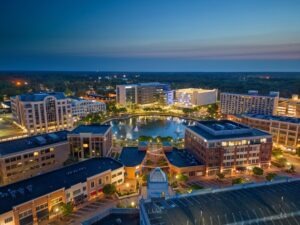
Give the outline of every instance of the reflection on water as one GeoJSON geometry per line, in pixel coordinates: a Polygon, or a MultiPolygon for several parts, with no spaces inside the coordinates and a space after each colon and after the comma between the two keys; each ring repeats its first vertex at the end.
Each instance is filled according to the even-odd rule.
{"type": "Polygon", "coordinates": [[[116,120],[109,122],[112,126],[113,135],[117,138],[137,139],[140,136],[150,136],[154,137],[159,136],[170,136],[174,138],[183,138],[184,136],[185,127],[188,125],[192,125],[194,123],[191,121],[189,121],[175,117],[157,116],[142,116],[138,117],[133,117],[129,119],[121,120],[116,120]]]}

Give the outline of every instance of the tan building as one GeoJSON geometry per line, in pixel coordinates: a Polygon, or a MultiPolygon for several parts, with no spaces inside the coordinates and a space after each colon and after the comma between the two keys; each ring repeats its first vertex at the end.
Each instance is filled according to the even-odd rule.
{"type": "Polygon", "coordinates": [[[0,185],[5,185],[14,182],[32,177],[52,170],[62,166],[64,162],[68,159],[69,153],[69,146],[67,140],[67,131],[58,131],[58,132],[28,137],[4,142],[0,142],[0,185]]]}
{"type": "Polygon", "coordinates": [[[73,123],[71,107],[71,102],[63,93],[59,92],[53,92],[51,93],[42,93],[28,94],[18,95],[11,98],[11,107],[14,121],[21,126],[26,129],[29,135],[33,135],[37,134],[46,133],[62,130],[67,130],[73,128],[73,123]]]}
{"type": "Polygon", "coordinates": [[[295,117],[300,118],[300,99],[298,95],[293,95],[292,98],[288,99],[286,99],[280,98],[279,101],[277,109],[276,115],[283,116],[295,117]]]}
{"type": "Polygon", "coordinates": [[[255,115],[257,114],[244,114],[237,116],[229,116],[229,119],[240,122],[249,126],[269,132],[273,137],[273,142],[274,144],[284,148],[287,150],[293,150],[300,146],[300,118],[295,118],[279,116],[255,115]]]}
{"type": "Polygon", "coordinates": [[[112,129],[110,125],[80,125],[77,127],[68,134],[68,139],[70,147],[71,154],[75,157],[79,159],[94,157],[107,156],[112,146],[112,133],[111,129],[112,129]]]}
{"type": "Polygon", "coordinates": [[[62,213],[60,206],[66,203],[70,203],[74,205],[78,205],[95,198],[103,196],[103,185],[112,183],[117,186],[124,183],[124,169],[122,164],[110,158],[94,158],[38,176],[13,184],[2,187],[0,187],[0,224],[11,225],[22,225],[37,224],[41,221],[50,219],[59,215],[62,213]]]}
{"type": "Polygon", "coordinates": [[[209,89],[191,88],[187,88],[185,89],[177,89],[175,92],[175,99],[176,103],[180,104],[180,105],[189,107],[190,106],[200,106],[204,105],[213,104],[217,102],[218,89],[217,91],[217,89],[207,90],[209,89]]]}
{"type": "Polygon", "coordinates": [[[239,114],[250,113],[257,114],[272,115],[276,113],[278,102],[279,96],[279,92],[272,92],[268,95],[262,95],[258,94],[258,91],[248,91],[248,94],[225,93],[220,93],[220,101],[221,113],[226,115],[230,114],[234,115],[239,114]]]}
{"type": "Polygon", "coordinates": [[[244,125],[227,120],[216,121],[200,121],[194,126],[187,126],[185,133],[185,148],[195,156],[205,167],[204,175],[216,175],[219,171],[227,174],[231,174],[240,169],[243,170],[255,166],[267,167],[270,165],[272,146],[272,136],[269,134],[260,130],[250,128],[244,125]]]}

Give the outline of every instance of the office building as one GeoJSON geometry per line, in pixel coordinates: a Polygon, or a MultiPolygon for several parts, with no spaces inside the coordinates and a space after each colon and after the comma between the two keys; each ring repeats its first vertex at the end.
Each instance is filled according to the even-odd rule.
{"type": "Polygon", "coordinates": [[[274,144],[287,150],[294,150],[300,146],[300,118],[296,118],[279,116],[260,115],[254,114],[242,114],[244,115],[229,116],[229,119],[240,122],[254,128],[260,129],[270,133],[272,135],[274,144]]]}
{"type": "Polygon", "coordinates": [[[102,102],[100,102],[93,100],[87,100],[79,98],[73,98],[71,99],[72,107],[72,115],[74,119],[80,119],[85,117],[89,114],[94,113],[105,112],[106,110],[106,104],[102,102]]]}
{"type": "Polygon", "coordinates": [[[37,134],[46,133],[62,130],[67,130],[73,128],[73,123],[71,107],[71,102],[63,93],[59,92],[52,92],[50,93],[46,93],[24,94],[15,96],[11,98],[11,107],[14,120],[21,126],[26,129],[29,135],[33,135],[37,134]]]}
{"type": "Polygon", "coordinates": [[[116,90],[116,97],[117,103],[122,104],[120,105],[135,104],[150,104],[155,102],[159,102],[165,104],[172,104],[173,102],[173,92],[170,88],[170,85],[157,82],[154,82],[150,83],[143,83],[127,85],[117,85],[116,90]]]}
{"type": "Polygon", "coordinates": [[[67,131],[59,131],[53,133],[38,135],[14,140],[10,141],[0,142],[0,185],[4,185],[35,176],[52,170],[61,167],[68,158],[69,154],[69,146],[67,140],[67,131]]]}
{"type": "Polygon", "coordinates": [[[287,180],[258,184],[251,184],[227,188],[209,190],[168,198],[142,199],[139,206],[140,210],[140,225],[155,225],[159,224],[172,225],[240,225],[250,225],[254,224],[259,225],[287,225],[285,224],[295,225],[300,224],[300,194],[299,196],[300,182],[299,178],[292,180],[287,180]]]}
{"type": "Polygon", "coordinates": [[[0,187],[0,224],[13,225],[37,224],[41,221],[50,219],[59,215],[62,213],[61,206],[66,203],[71,203],[76,206],[92,199],[103,196],[103,188],[105,184],[114,184],[117,186],[124,182],[124,169],[122,164],[110,158],[93,158],[44,174],[22,181],[2,187],[0,187]]]}
{"type": "Polygon", "coordinates": [[[249,113],[258,114],[271,115],[275,114],[277,109],[279,96],[279,92],[272,92],[268,95],[262,95],[258,94],[258,91],[248,91],[248,94],[225,93],[220,93],[220,105],[222,114],[234,114],[232,115],[239,114],[249,113]]]}
{"type": "Polygon", "coordinates": [[[110,125],[99,125],[94,124],[90,125],[80,125],[71,131],[68,135],[68,140],[70,147],[71,155],[79,159],[94,157],[100,157],[107,156],[112,146],[112,133],[110,125]]]}
{"type": "Polygon", "coordinates": [[[200,106],[205,105],[212,104],[216,103],[217,99],[217,95],[218,93],[217,89],[208,90],[206,89],[189,88],[185,89],[179,89],[175,91],[175,99],[177,103],[183,106],[200,106]]]}
{"type": "Polygon", "coordinates": [[[292,98],[288,99],[284,98],[280,98],[278,104],[276,115],[283,116],[295,117],[300,118],[300,99],[298,95],[293,95],[292,98]]]}
{"type": "Polygon", "coordinates": [[[235,170],[244,169],[254,166],[268,167],[270,165],[272,146],[272,137],[269,133],[256,129],[250,128],[241,124],[227,120],[198,121],[195,126],[188,126],[185,131],[185,148],[195,156],[204,166],[204,175],[215,175],[220,172],[227,174],[231,174],[235,172],[235,170]]]}

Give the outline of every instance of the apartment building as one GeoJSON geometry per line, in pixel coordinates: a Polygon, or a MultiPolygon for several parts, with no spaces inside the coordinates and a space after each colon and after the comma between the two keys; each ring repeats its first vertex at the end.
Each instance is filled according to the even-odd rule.
{"type": "Polygon", "coordinates": [[[16,96],[11,98],[11,107],[14,121],[26,129],[29,135],[32,135],[62,130],[67,130],[73,128],[73,123],[71,107],[71,102],[63,93],[59,92],[53,92],[49,93],[44,93],[24,94],[16,96]]]}
{"type": "Polygon", "coordinates": [[[116,90],[116,97],[117,103],[122,104],[120,105],[135,104],[150,104],[156,102],[160,102],[166,104],[172,104],[173,102],[173,92],[170,88],[170,85],[157,82],[154,82],[150,83],[143,83],[127,85],[117,85],[116,90]]]}
{"type": "Polygon", "coordinates": [[[183,105],[184,106],[200,106],[204,105],[213,104],[217,102],[217,101],[218,90],[216,89],[208,90],[208,89],[188,88],[186,89],[177,89],[175,92],[175,101],[179,104],[183,105]]]}
{"type": "Polygon", "coordinates": [[[106,104],[102,102],[99,102],[95,100],[87,100],[79,98],[73,98],[71,99],[72,111],[72,115],[74,119],[80,119],[85,117],[89,114],[94,113],[105,112],[106,110],[106,104]]]}
{"type": "Polygon", "coordinates": [[[224,114],[234,114],[232,115],[239,114],[250,113],[257,114],[272,115],[276,113],[277,105],[278,107],[279,92],[270,92],[269,95],[261,95],[256,91],[248,91],[248,94],[225,93],[225,92],[220,94],[220,99],[221,113],[224,114]]]}
{"type": "Polygon", "coordinates": [[[228,174],[234,173],[238,169],[244,169],[248,167],[257,166],[266,167],[270,165],[272,146],[272,137],[269,133],[256,129],[250,128],[241,124],[227,120],[215,121],[200,121],[194,126],[187,126],[185,133],[185,147],[190,152],[203,164],[205,168],[204,175],[214,175],[220,172],[228,174]]]}
{"type": "Polygon", "coordinates": [[[58,216],[62,213],[61,206],[66,203],[71,203],[76,206],[92,199],[103,196],[103,188],[105,184],[114,184],[117,186],[124,182],[124,169],[122,163],[110,158],[93,158],[44,174],[22,181],[2,187],[0,187],[0,224],[11,225],[22,225],[37,224],[42,221],[50,219],[58,216]]]}
{"type": "Polygon", "coordinates": [[[35,176],[52,170],[61,167],[68,158],[69,154],[69,146],[67,140],[67,131],[60,131],[52,133],[33,136],[4,142],[0,142],[0,185],[4,185],[35,176]]]}
{"type": "Polygon", "coordinates": [[[293,95],[292,98],[289,99],[285,98],[280,98],[278,104],[276,115],[280,116],[284,116],[295,117],[300,118],[300,99],[298,95],[293,95]]]}
{"type": "Polygon", "coordinates": [[[278,146],[288,150],[293,150],[300,146],[300,119],[297,118],[278,116],[260,115],[254,114],[245,114],[241,115],[235,115],[229,116],[229,119],[240,122],[254,128],[260,129],[270,133],[273,137],[273,143],[278,146]]]}
{"type": "Polygon", "coordinates": [[[112,146],[112,129],[110,125],[99,125],[93,124],[91,125],[80,125],[71,131],[68,135],[68,140],[71,154],[76,158],[81,159],[93,157],[100,157],[107,156],[112,146]]]}

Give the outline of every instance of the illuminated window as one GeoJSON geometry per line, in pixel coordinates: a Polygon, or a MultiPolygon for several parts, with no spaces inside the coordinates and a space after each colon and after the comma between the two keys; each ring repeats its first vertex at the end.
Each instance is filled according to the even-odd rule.
{"type": "Polygon", "coordinates": [[[34,156],[38,156],[39,154],[39,152],[34,152],[34,156]]]}
{"type": "Polygon", "coordinates": [[[87,144],[83,144],[84,149],[85,148],[88,148],[89,145],[87,144]]]}

